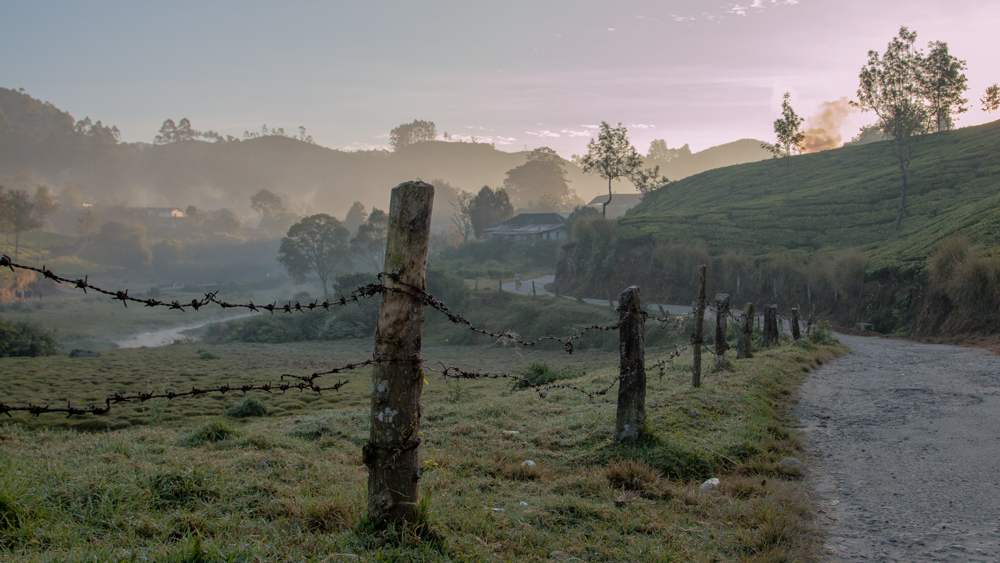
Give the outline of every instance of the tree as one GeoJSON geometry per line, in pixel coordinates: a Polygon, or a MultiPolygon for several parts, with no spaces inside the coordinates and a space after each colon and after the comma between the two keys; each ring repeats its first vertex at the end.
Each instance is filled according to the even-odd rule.
{"type": "Polygon", "coordinates": [[[620,124],[614,129],[606,122],[602,122],[597,140],[593,139],[588,143],[588,152],[581,160],[584,172],[597,174],[602,178],[608,180],[609,194],[608,200],[602,204],[602,217],[606,217],[606,208],[612,198],[612,181],[627,178],[635,184],[637,188],[650,190],[655,188],[649,187],[658,180],[659,166],[648,170],[642,170],[643,160],[637,151],[630,143],[627,137],[627,129],[620,124]]]}
{"type": "MultiPolygon", "coordinates": [[[[203,135],[202,133],[193,129],[190,121],[186,118],[182,118],[177,124],[171,118],[164,121],[159,131],[158,135],[154,137],[154,144],[162,145],[180,141],[192,140],[203,135]]],[[[219,135],[209,135],[209,138],[218,140],[219,135]]]]}
{"type": "Polygon", "coordinates": [[[805,134],[799,130],[804,119],[798,116],[790,104],[790,93],[786,91],[783,96],[782,109],[782,118],[774,121],[773,127],[777,142],[775,144],[761,143],[761,147],[771,152],[774,158],[783,157],[786,162],[787,193],[790,198],[790,177],[791,155],[801,153],[801,143],[805,138],[805,134]]]}
{"type": "Polygon", "coordinates": [[[376,272],[381,271],[384,265],[388,222],[388,215],[383,211],[374,207],[366,222],[359,226],[357,233],[350,243],[353,254],[372,267],[376,272]]]}
{"type": "Polygon", "coordinates": [[[77,220],[77,230],[83,240],[87,242],[91,241],[98,235],[100,228],[100,216],[90,207],[84,207],[77,220]]]}
{"type": "Polygon", "coordinates": [[[503,187],[518,206],[524,206],[531,200],[553,201],[558,208],[569,197],[570,191],[563,159],[550,148],[542,147],[532,151],[528,156],[525,163],[507,171],[503,187]]]}
{"type": "Polygon", "coordinates": [[[435,139],[437,134],[435,124],[430,121],[414,120],[412,123],[402,124],[391,130],[390,135],[390,144],[395,152],[406,146],[425,141],[430,141],[435,139]]]}
{"type": "Polygon", "coordinates": [[[19,252],[20,233],[37,227],[39,224],[33,217],[33,210],[34,206],[27,193],[21,190],[15,190],[8,193],[10,225],[15,234],[15,252],[14,259],[17,260],[19,252]]]}
{"type": "Polygon", "coordinates": [[[651,143],[646,158],[654,161],[666,163],[684,157],[691,156],[691,151],[688,143],[679,149],[669,149],[665,140],[661,139],[654,139],[651,143]]]}
{"type": "Polygon", "coordinates": [[[451,220],[458,233],[461,235],[463,243],[468,242],[468,238],[474,231],[471,217],[472,213],[471,203],[473,198],[472,194],[460,189],[452,203],[452,215],[451,220]]]}
{"type": "Polygon", "coordinates": [[[261,189],[255,195],[251,197],[251,208],[261,216],[261,223],[280,213],[285,209],[281,198],[273,193],[266,189],[261,189]]]}
{"type": "Polygon", "coordinates": [[[53,198],[50,187],[45,185],[38,185],[36,189],[34,200],[34,216],[37,220],[38,224],[38,236],[37,249],[40,258],[41,256],[41,242],[43,226],[48,217],[55,213],[60,207],[59,203],[53,198]]]}
{"type": "Polygon", "coordinates": [[[349,234],[338,219],[325,214],[318,214],[304,218],[289,228],[287,236],[282,239],[279,250],[278,260],[297,281],[302,282],[311,271],[318,275],[323,286],[324,296],[328,299],[328,279],[338,271],[346,271],[353,265],[348,240],[349,234]]]}
{"type": "Polygon", "coordinates": [[[98,263],[129,268],[145,268],[151,265],[152,259],[152,254],[147,245],[145,227],[133,222],[112,220],[103,224],[93,242],[84,251],[84,255],[98,263]]]}
{"type": "Polygon", "coordinates": [[[163,122],[158,133],[154,138],[154,144],[161,145],[170,143],[175,141],[176,125],[172,119],[168,119],[163,122]]]}
{"type": "Polygon", "coordinates": [[[921,86],[922,56],[914,46],[917,34],[901,26],[898,36],[892,39],[882,57],[874,50],[868,52],[868,62],[859,75],[858,101],[851,103],[865,112],[872,111],[877,115],[883,134],[894,142],[897,155],[897,161],[902,179],[902,191],[893,230],[899,230],[904,211],[907,186],[907,174],[913,152],[921,136],[928,130],[929,112],[923,101],[923,94],[921,86]]]}
{"type": "Polygon", "coordinates": [[[966,77],[962,71],[966,69],[966,62],[949,55],[947,43],[937,41],[930,43],[930,50],[923,60],[921,77],[923,93],[930,106],[930,113],[933,118],[937,132],[950,129],[952,125],[952,115],[966,113],[968,100],[961,96],[968,89],[966,77]]]}
{"type": "Polygon", "coordinates": [[[506,192],[503,188],[492,189],[488,186],[484,186],[471,201],[469,205],[470,218],[475,235],[477,239],[486,238],[485,230],[496,226],[513,216],[513,207],[506,192]]]}
{"type": "Polygon", "coordinates": [[[990,113],[1000,108],[1000,84],[995,83],[987,88],[983,98],[980,99],[983,106],[982,110],[990,113]]]}
{"type": "Polygon", "coordinates": [[[344,220],[343,225],[348,231],[350,233],[355,233],[360,226],[365,222],[367,213],[364,205],[359,201],[355,201],[349,210],[344,220]]]}
{"type": "Polygon", "coordinates": [[[2,185],[0,185],[0,228],[5,232],[5,253],[7,252],[9,243],[9,234],[13,227],[12,204],[10,194],[3,193],[2,189],[2,185]]]}

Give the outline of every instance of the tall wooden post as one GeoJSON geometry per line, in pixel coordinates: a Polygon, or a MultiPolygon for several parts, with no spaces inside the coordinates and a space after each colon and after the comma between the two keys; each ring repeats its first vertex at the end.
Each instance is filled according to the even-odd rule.
{"type": "MultiPolygon", "coordinates": [[[[424,315],[422,301],[403,293],[388,291],[382,295],[375,336],[375,364],[372,377],[370,439],[363,451],[363,460],[369,471],[368,488],[369,518],[374,522],[390,522],[413,521],[417,505],[417,483],[420,476],[418,453],[421,410],[420,398],[424,380],[421,351],[424,315]]],[[[404,182],[391,190],[384,272],[399,275],[398,282],[386,276],[383,281],[387,288],[398,288],[406,292],[409,285],[424,291],[434,187],[424,182],[404,182]]]]}
{"type": "Polygon", "coordinates": [[[700,265],[699,297],[696,306],[696,317],[695,334],[692,342],[693,348],[692,385],[697,388],[701,386],[701,359],[703,342],[704,320],[705,309],[707,305],[706,297],[707,265],[700,265]]]}
{"type": "Polygon", "coordinates": [[[615,440],[619,442],[638,438],[644,430],[646,416],[645,411],[646,377],[644,365],[644,319],[642,312],[639,286],[631,286],[620,294],[618,309],[622,323],[620,329],[620,376],[615,433],[615,440]]]}
{"type": "Polygon", "coordinates": [[[766,348],[778,344],[779,332],[777,321],[777,304],[765,305],[763,328],[763,341],[762,346],[766,348]]]}
{"type": "Polygon", "coordinates": [[[791,332],[793,340],[799,340],[801,337],[800,325],[799,308],[791,308],[792,315],[791,324],[791,332]]]}
{"type": "Polygon", "coordinates": [[[749,302],[744,307],[741,320],[742,324],[737,345],[737,358],[742,359],[753,357],[752,348],[752,341],[753,329],[756,323],[755,315],[756,316],[754,304],[749,302]]]}
{"type": "Polygon", "coordinates": [[[727,325],[730,306],[730,295],[721,293],[715,296],[716,306],[715,350],[715,366],[716,370],[720,370],[725,369],[725,354],[729,347],[727,340],[727,325]]]}

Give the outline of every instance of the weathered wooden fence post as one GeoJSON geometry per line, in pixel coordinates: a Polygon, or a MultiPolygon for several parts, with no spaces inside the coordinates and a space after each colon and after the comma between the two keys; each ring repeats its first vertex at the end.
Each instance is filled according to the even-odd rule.
{"type": "Polygon", "coordinates": [[[704,321],[705,309],[707,305],[706,297],[707,265],[700,265],[699,297],[696,306],[696,317],[695,334],[692,341],[693,351],[692,385],[697,388],[701,386],[701,357],[703,341],[704,321]]]}
{"type": "Polygon", "coordinates": [[[720,370],[725,369],[725,354],[729,347],[727,340],[727,324],[730,307],[730,295],[721,293],[715,296],[716,307],[715,348],[715,369],[720,370]]]}
{"type": "Polygon", "coordinates": [[[753,329],[756,322],[755,317],[755,308],[753,303],[748,302],[744,307],[742,315],[742,324],[737,343],[737,359],[753,358],[752,349],[752,341],[753,329]]]}
{"type": "Polygon", "coordinates": [[[620,442],[638,438],[644,430],[646,416],[645,411],[646,377],[644,365],[644,319],[641,305],[640,290],[639,286],[631,286],[620,294],[618,310],[620,314],[620,374],[615,433],[615,441],[620,442]]]}
{"type": "Polygon", "coordinates": [[[401,292],[387,291],[382,295],[375,336],[375,364],[372,375],[370,440],[363,450],[363,460],[369,471],[368,488],[368,517],[374,522],[390,522],[413,521],[417,506],[417,483],[420,476],[418,453],[421,410],[420,398],[424,380],[421,352],[424,315],[422,301],[406,293],[408,285],[424,291],[434,187],[424,182],[405,182],[392,189],[389,214],[384,272],[398,276],[397,280],[385,275],[383,281],[387,288],[399,288],[401,292]]]}
{"type": "Polygon", "coordinates": [[[535,284],[535,280],[533,280],[531,281],[532,285],[532,296],[537,296],[537,294],[535,284]]]}
{"type": "Polygon", "coordinates": [[[791,308],[792,315],[791,324],[791,332],[793,340],[799,340],[801,337],[800,325],[799,308],[791,308]]]}
{"type": "Polygon", "coordinates": [[[777,321],[777,304],[765,305],[763,328],[763,347],[769,347],[778,343],[779,335],[777,321]]]}

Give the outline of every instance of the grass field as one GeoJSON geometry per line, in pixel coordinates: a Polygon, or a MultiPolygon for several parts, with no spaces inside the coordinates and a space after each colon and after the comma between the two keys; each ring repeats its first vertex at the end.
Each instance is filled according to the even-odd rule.
{"type": "Polygon", "coordinates": [[[1000,121],[926,136],[917,146],[911,163],[905,215],[899,233],[892,231],[902,183],[891,141],[848,147],[791,158],[789,192],[784,160],[770,160],[716,169],[681,180],[653,193],[621,220],[618,238],[653,238],[681,243],[703,242],[715,256],[736,249],[751,257],[767,257],[787,252],[802,256],[857,247],[871,253],[870,271],[919,271],[934,244],[952,234],[964,233],[986,249],[1000,247],[1000,161],[995,157],[1000,149],[1000,121]]]}
{"type": "MultiPolygon", "coordinates": [[[[575,392],[554,391],[544,400],[529,391],[512,392],[504,380],[447,383],[429,371],[424,400],[421,492],[430,502],[430,529],[380,533],[363,524],[366,471],[360,464],[360,447],[368,437],[368,369],[345,376],[352,381],[338,392],[255,396],[269,409],[267,417],[234,419],[223,414],[243,397],[227,395],[119,406],[106,417],[15,416],[0,429],[0,561],[339,561],[358,556],[367,561],[544,561],[556,551],[587,561],[790,561],[814,553],[818,545],[800,475],[777,464],[786,455],[802,455],[787,409],[804,372],[838,354],[841,348],[781,346],[707,376],[701,390],[689,387],[689,355],[663,374],[650,372],[647,399],[649,439],[625,448],[611,443],[615,394],[591,400],[575,392]],[[711,475],[722,479],[718,492],[700,493],[696,485],[711,475]],[[536,462],[534,470],[520,466],[527,458],[536,462]]],[[[300,374],[371,356],[371,341],[297,344],[174,345],[161,348],[113,350],[91,358],[0,358],[4,388],[0,402],[84,403],[116,391],[187,389],[190,385],[274,381],[284,372],[300,374]]],[[[617,353],[593,349],[574,353],[481,346],[429,346],[423,352],[428,368],[439,362],[492,371],[518,371],[537,361],[585,372],[575,383],[595,389],[617,374],[617,353]]],[[[667,350],[650,349],[646,361],[653,362],[667,350]]]]}

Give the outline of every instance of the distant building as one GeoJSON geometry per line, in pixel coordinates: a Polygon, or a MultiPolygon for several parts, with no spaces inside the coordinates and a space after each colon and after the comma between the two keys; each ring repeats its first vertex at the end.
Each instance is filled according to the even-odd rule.
{"type": "Polygon", "coordinates": [[[132,207],[124,209],[125,213],[128,218],[142,224],[151,229],[174,229],[185,222],[186,216],[183,210],[178,207],[132,207]]]}
{"type": "Polygon", "coordinates": [[[568,231],[564,218],[556,213],[521,213],[495,227],[486,230],[490,240],[503,240],[518,243],[540,240],[564,240],[568,238],[568,231]]]}
{"type": "MultiPolygon", "coordinates": [[[[621,217],[625,215],[626,211],[635,207],[642,201],[643,194],[619,194],[615,193],[607,207],[606,214],[606,219],[613,219],[621,217]]],[[[608,196],[604,195],[595,198],[587,205],[599,211],[602,210],[603,203],[608,200],[608,196]]]]}

